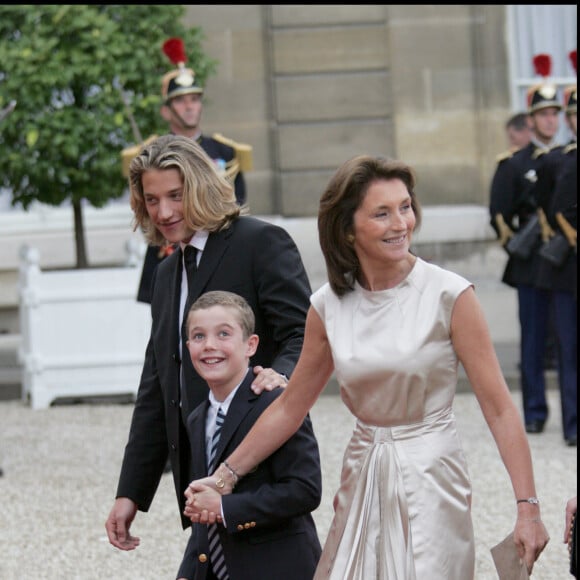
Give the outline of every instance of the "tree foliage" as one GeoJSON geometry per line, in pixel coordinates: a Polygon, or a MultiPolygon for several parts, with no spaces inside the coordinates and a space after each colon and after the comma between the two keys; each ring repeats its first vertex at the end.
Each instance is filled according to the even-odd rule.
{"type": "Polygon", "coordinates": [[[183,25],[185,5],[0,5],[0,110],[15,100],[15,110],[0,123],[0,185],[12,191],[12,204],[27,208],[35,201],[56,206],[70,202],[74,213],[77,267],[87,267],[82,209],[87,203],[102,208],[108,201],[123,196],[127,181],[122,177],[120,152],[125,147],[136,143],[135,131],[130,122],[131,113],[142,137],[167,132],[166,125],[159,115],[161,76],[174,66],[162,52],[162,44],[168,37],[183,37],[188,57],[187,66],[193,68],[201,85],[214,71],[217,63],[202,53],[202,29],[183,25]]]}

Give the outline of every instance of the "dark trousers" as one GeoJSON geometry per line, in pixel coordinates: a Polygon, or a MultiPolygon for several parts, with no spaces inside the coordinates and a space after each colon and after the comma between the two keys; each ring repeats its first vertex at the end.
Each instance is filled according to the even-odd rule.
{"type": "Polygon", "coordinates": [[[520,364],[524,417],[525,423],[547,420],[548,412],[545,390],[544,357],[549,324],[550,304],[551,292],[526,285],[521,285],[517,287],[518,297],[518,310],[521,333],[520,342],[520,364]]]}
{"type": "Polygon", "coordinates": [[[572,292],[552,291],[552,298],[554,321],[554,327],[558,345],[558,374],[562,412],[563,438],[572,438],[577,436],[577,302],[572,292]]]}

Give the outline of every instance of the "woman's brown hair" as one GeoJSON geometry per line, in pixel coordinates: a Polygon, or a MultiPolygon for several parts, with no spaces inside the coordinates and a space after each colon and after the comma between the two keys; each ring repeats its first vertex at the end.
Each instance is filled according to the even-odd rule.
{"type": "Polygon", "coordinates": [[[412,169],[403,162],[379,157],[362,155],[351,158],[341,165],[333,176],[321,197],[319,205],[318,224],[320,246],[325,259],[329,284],[337,295],[341,296],[353,290],[359,271],[360,265],[352,243],[347,239],[353,232],[353,216],[362,203],[370,185],[377,180],[387,180],[400,179],[405,185],[411,198],[411,206],[416,218],[415,230],[421,226],[421,208],[414,191],[415,179],[412,169]]]}

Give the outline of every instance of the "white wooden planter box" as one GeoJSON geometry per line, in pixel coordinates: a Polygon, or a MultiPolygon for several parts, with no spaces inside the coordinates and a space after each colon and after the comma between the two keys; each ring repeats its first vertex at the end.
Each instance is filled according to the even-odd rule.
{"type": "Polygon", "coordinates": [[[149,305],[137,302],[136,297],[145,245],[128,244],[128,265],[123,267],[44,271],[39,269],[39,252],[36,248],[24,247],[20,251],[19,308],[21,331],[21,345],[19,356],[22,367],[23,398],[35,409],[45,408],[59,398],[122,395],[136,396],[147,342],[151,326],[149,305]]]}

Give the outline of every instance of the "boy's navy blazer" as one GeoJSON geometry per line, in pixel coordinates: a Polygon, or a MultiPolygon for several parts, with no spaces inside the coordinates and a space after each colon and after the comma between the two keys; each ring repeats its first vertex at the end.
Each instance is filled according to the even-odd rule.
{"type": "MultiPolygon", "coordinates": [[[[153,281],[151,306],[152,326],[118,485],[116,497],[127,497],[136,502],[140,510],[147,511],[153,499],[169,455],[171,461],[176,493],[183,526],[187,527],[192,523],[183,516],[184,502],[183,492],[189,482],[190,448],[183,421],[198,404],[207,399],[208,387],[198,375],[180,395],[179,307],[182,265],[181,251],[175,251],[159,264],[153,281]]],[[[212,290],[227,290],[243,296],[254,311],[256,322],[255,332],[260,338],[258,349],[251,361],[252,366],[258,364],[275,369],[279,373],[290,377],[301,351],[311,289],[303,263],[295,242],[283,228],[254,217],[241,216],[226,229],[209,234],[192,286],[195,297],[212,290]]]]}
{"type": "MultiPolygon", "coordinates": [[[[220,537],[231,580],[270,578],[280,580],[291,580],[312,578],[320,556],[321,547],[311,513],[320,505],[322,490],[319,448],[308,416],[298,431],[280,448],[239,481],[233,493],[222,497],[223,510],[228,530],[219,525],[220,537]]],[[[216,458],[216,465],[228,457],[239,444],[264,410],[283,391],[279,389],[257,395],[251,390],[252,374],[250,370],[232,400],[222,427],[216,458]]],[[[209,563],[208,552],[207,524],[194,524],[179,576],[199,580],[206,578],[209,563]]],[[[188,434],[192,443],[192,480],[207,476],[205,434],[208,402],[204,402],[193,411],[187,421],[188,434]]]]}

